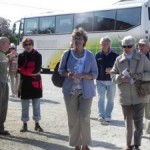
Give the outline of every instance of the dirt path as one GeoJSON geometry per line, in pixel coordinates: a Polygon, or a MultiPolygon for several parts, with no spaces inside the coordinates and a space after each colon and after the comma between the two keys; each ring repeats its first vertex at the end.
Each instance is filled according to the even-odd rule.
{"type": "MultiPolygon", "coordinates": [[[[32,119],[32,110],[30,107],[30,120],[28,126],[29,132],[25,133],[21,133],[19,132],[22,125],[20,118],[21,113],[21,109],[20,100],[15,98],[9,98],[9,107],[8,111],[7,120],[5,124],[5,128],[11,132],[11,136],[0,136],[0,150],[71,150],[72,148],[68,146],[68,130],[66,112],[62,94],[61,89],[57,88],[53,86],[50,79],[52,75],[42,75],[43,81],[44,91],[44,95],[41,102],[41,109],[42,119],[40,123],[44,130],[42,134],[34,131],[34,123],[32,119]]],[[[92,143],[91,150],[122,150],[125,145],[125,129],[122,115],[121,108],[118,104],[117,95],[116,95],[114,111],[113,112],[113,120],[111,124],[107,126],[102,126],[97,120],[97,97],[94,98],[92,108],[91,119],[92,139],[92,143]]],[[[142,140],[142,145],[141,150],[149,150],[150,145],[150,141],[149,136],[144,134],[142,140]]]]}

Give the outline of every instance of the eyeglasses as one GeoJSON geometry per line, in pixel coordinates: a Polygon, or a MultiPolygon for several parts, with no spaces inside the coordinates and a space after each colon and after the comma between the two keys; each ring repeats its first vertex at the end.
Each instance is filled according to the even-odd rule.
{"type": "Polygon", "coordinates": [[[11,47],[13,48],[9,48],[9,50],[15,50],[15,48],[11,47]]]}
{"type": "Polygon", "coordinates": [[[122,48],[132,48],[133,46],[134,45],[129,45],[127,46],[123,45],[122,48]]]}
{"type": "Polygon", "coordinates": [[[139,44],[138,46],[144,47],[146,44],[139,44]]]}
{"type": "Polygon", "coordinates": [[[25,43],[27,44],[24,44],[24,46],[31,46],[33,44],[29,43],[25,43]]]}
{"type": "Polygon", "coordinates": [[[83,37],[77,37],[73,40],[83,40],[83,37]]]}

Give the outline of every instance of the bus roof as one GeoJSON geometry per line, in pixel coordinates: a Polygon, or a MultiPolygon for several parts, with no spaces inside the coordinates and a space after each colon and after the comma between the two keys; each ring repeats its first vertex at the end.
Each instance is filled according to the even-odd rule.
{"type": "Polygon", "coordinates": [[[33,15],[23,17],[25,18],[41,17],[44,16],[42,17],[50,16],[70,14],[81,13],[96,11],[105,10],[111,10],[116,9],[129,8],[142,6],[144,4],[150,1],[150,0],[120,0],[108,6],[99,6],[94,9],[90,9],[85,11],[86,10],[70,11],[66,11],[68,12],[64,11],[48,12],[42,13],[35,15],[35,14],[33,15]]]}

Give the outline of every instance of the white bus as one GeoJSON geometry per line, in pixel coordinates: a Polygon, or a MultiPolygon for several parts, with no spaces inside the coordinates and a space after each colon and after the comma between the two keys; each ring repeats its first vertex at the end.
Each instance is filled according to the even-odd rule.
{"type": "Polygon", "coordinates": [[[131,35],[135,37],[137,41],[142,37],[144,38],[150,39],[150,0],[125,0],[127,1],[122,0],[122,1],[116,3],[112,5],[107,8],[99,9],[86,12],[70,13],[51,13],[43,14],[38,16],[26,17],[20,20],[19,36],[18,45],[17,49],[19,52],[23,50],[21,42],[24,37],[29,37],[33,39],[35,43],[33,47],[41,53],[43,58],[42,62],[42,67],[43,71],[47,71],[53,70],[56,64],[60,59],[61,55],[65,49],[69,48],[71,38],[71,34],[74,28],[83,27],[88,33],[88,41],[86,47],[88,49],[95,53],[99,50],[99,39],[103,36],[108,35],[112,40],[112,49],[113,49],[119,52],[120,48],[120,41],[123,37],[127,35],[131,35]]]}

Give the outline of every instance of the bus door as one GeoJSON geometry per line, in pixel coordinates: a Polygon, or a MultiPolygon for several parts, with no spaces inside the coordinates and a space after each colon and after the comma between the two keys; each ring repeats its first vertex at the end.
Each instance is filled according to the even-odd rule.
{"type": "Polygon", "coordinates": [[[144,3],[142,11],[143,24],[145,25],[143,25],[144,29],[144,36],[147,40],[148,38],[150,42],[150,0],[148,0],[148,1],[144,3]]]}

